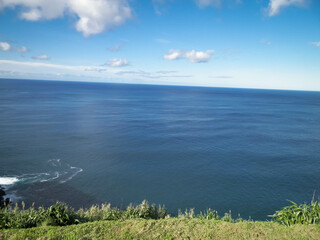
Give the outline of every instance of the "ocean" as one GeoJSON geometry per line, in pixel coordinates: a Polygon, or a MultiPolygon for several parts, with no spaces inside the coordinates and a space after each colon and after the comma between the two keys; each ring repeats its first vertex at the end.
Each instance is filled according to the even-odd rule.
{"type": "Polygon", "coordinates": [[[256,220],[265,220],[271,214],[289,204],[288,199],[299,203],[310,202],[312,198],[320,195],[320,92],[191,87],[119,84],[0,79],[0,184],[14,201],[47,206],[58,200],[66,202],[75,208],[86,207],[96,203],[110,202],[115,207],[124,208],[130,203],[137,204],[146,199],[151,203],[164,204],[173,216],[180,210],[192,208],[197,212],[210,208],[222,214],[231,210],[233,215],[256,220]]]}

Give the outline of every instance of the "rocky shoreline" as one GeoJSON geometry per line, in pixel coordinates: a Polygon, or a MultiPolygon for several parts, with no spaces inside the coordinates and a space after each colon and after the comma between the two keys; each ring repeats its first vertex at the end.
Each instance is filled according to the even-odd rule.
{"type": "Polygon", "coordinates": [[[0,209],[4,207],[5,206],[9,205],[10,203],[10,198],[4,198],[4,197],[6,194],[3,187],[0,185],[0,209]]]}

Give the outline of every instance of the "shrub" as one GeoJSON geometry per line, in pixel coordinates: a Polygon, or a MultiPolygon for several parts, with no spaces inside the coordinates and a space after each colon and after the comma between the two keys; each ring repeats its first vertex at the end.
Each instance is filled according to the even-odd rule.
{"type": "Polygon", "coordinates": [[[13,209],[5,208],[1,210],[0,215],[0,228],[29,228],[39,226],[47,217],[47,213],[45,209],[41,207],[37,210],[35,210],[33,206],[30,208],[25,210],[24,207],[24,202],[22,202],[22,209],[19,209],[19,205],[18,207],[17,203],[13,209]]]}
{"type": "Polygon", "coordinates": [[[75,224],[79,223],[79,219],[78,219],[74,210],[68,207],[65,203],[59,202],[56,203],[48,208],[47,213],[49,218],[48,225],[66,226],[67,225],[75,224]]]}

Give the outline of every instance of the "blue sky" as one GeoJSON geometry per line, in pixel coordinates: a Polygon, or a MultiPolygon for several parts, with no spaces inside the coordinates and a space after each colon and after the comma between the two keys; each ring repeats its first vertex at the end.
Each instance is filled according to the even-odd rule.
{"type": "Polygon", "coordinates": [[[306,90],[320,91],[320,1],[316,0],[100,0],[0,0],[0,78],[12,78],[129,83],[226,87],[306,90]]]}

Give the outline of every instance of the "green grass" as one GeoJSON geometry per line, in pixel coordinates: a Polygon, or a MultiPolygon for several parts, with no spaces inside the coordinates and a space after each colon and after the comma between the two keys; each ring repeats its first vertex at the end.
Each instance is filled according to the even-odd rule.
{"type": "Polygon", "coordinates": [[[81,239],[85,240],[92,239],[236,239],[320,239],[320,225],[295,225],[290,227],[274,222],[247,222],[231,223],[219,220],[212,220],[193,218],[195,219],[183,218],[171,218],[157,220],[135,219],[108,221],[100,221],[61,227],[54,227],[50,226],[24,229],[9,229],[0,231],[0,239],[54,239],[81,239]]]}
{"type": "Polygon", "coordinates": [[[310,204],[297,204],[291,201],[292,205],[285,207],[274,214],[271,222],[263,222],[245,221],[240,218],[233,219],[231,212],[227,213],[221,218],[216,211],[209,209],[196,215],[193,209],[178,212],[177,216],[173,217],[168,214],[164,206],[149,205],[145,200],[139,205],[130,205],[125,209],[111,208],[110,204],[94,205],[87,209],[75,210],[63,203],[59,202],[47,208],[40,207],[36,209],[32,207],[25,209],[24,202],[19,206],[10,206],[0,209],[0,240],[5,239],[106,239],[316,239],[320,239],[320,202],[312,200],[310,204]]]}

